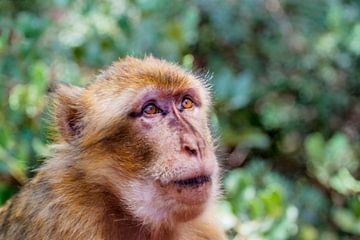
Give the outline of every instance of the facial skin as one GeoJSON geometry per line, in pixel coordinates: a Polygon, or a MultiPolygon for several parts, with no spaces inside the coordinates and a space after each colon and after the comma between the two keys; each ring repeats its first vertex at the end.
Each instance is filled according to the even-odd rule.
{"type": "MultiPolygon", "coordinates": [[[[202,102],[194,89],[183,89],[173,93],[169,91],[159,91],[152,89],[146,89],[141,96],[140,104],[135,104],[134,112],[129,115],[134,117],[133,127],[139,131],[151,146],[156,155],[156,161],[141,175],[146,176],[144,185],[141,187],[147,190],[149,182],[157,196],[150,197],[149,205],[152,201],[170,203],[165,209],[158,209],[156,214],[168,219],[169,215],[176,218],[184,221],[192,218],[199,214],[206,205],[207,201],[213,196],[213,181],[216,181],[217,170],[216,159],[212,147],[212,142],[207,127],[206,115],[201,110],[201,106],[202,102]],[[173,209],[174,213],[169,212],[169,209],[173,209]]],[[[152,206],[153,209],[158,207],[152,206]]]]}

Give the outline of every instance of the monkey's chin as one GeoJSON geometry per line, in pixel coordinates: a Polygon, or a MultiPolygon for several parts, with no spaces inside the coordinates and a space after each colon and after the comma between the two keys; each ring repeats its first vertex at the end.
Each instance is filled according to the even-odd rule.
{"type": "Polygon", "coordinates": [[[167,190],[167,194],[175,199],[179,203],[190,206],[203,205],[207,202],[210,197],[212,190],[212,180],[210,175],[202,175],[196,176],[190,178],[173,180],[166,186],[167,190]]]}

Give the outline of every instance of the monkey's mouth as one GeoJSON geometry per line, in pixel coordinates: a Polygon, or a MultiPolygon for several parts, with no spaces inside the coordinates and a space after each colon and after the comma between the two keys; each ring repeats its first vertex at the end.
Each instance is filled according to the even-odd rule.
{"type": "Polygon", "coordinates": [[[194,206],[195,205],[199,206],[207,202],[211,195],[212,191],[212,185],[213,179],[212,174],[206,174],[202,173],[202,174],[191,175],[185,176],[182,178],[175,179],[170,182],[161,188],[163,192],[164,190],[166,194],[172,196],[178,201],[183,204],[194,206]]]}
{"type": "Polygon", "coordinates": [[[197,187],[202,185],[211,181],[211,176],[207,175],[202,175],[200,176],[195,177],[191,178],[178,180],[173,181],[173,183],[179,186],[184,187],[197,187]]]}

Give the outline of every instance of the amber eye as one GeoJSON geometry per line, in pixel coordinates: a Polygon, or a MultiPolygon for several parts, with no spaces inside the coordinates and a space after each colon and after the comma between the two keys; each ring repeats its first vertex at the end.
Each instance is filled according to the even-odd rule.
{"type": "Polygon", "coordinates": [[[150,114],[156,114],[161,112],[161,110],[154,104],[150,104],[146,105],[143,109],[143,113],[150,114]]]}
{"type": "Polygon", "coordinates": [[[184,98],[181,103],[182,108],[184,109],[188,109],[192,108],[193,104],[193,101],[188,98],[184,98]]]}

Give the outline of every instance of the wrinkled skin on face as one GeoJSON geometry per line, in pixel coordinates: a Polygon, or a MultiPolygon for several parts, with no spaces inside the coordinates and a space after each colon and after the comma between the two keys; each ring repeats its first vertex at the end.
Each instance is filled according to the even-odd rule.
{"type": "Polygon", "coordinates": [[[135,111],[130,115],[134,116],[133,127],[139,131],[150,144],[156,155],[156,160],[143,174],[145,180],[141,188],[146,191],[149,183],[156,193],[155,197],[152,193],[150,199],[143,199],[144,201],[148,200],[150,205],[154,202],[158,202],[169,203],[168,206],[164,205],[165,209],[159,209],[159,207],[151,206],[154,209],[158,208],[155,216],[162,218],[169,218],[168,214],[173,214],[176,219],[188,220],[198,215],[206,205],[207,201],[214,197],[214,190],[213,181],[217,182],[217,170],[216,159],[214,154],[212,141],[207,124],[207,117],[201,108],[202,103],[200,97],[194,89],[186,89],[173,93],[169,91],[161,91],[153,90],[144,90],[139,104],[135,104],[135,111]],[[141,109],[150,104],[156,106],[159,112],[154,114],[148,114],[141,109]],[[184,100],[193,102],[191,108],[184,108],[182,104],[184,100]],[[169,213],[169,209],[173,209],[174,213],[169,213]]]}

